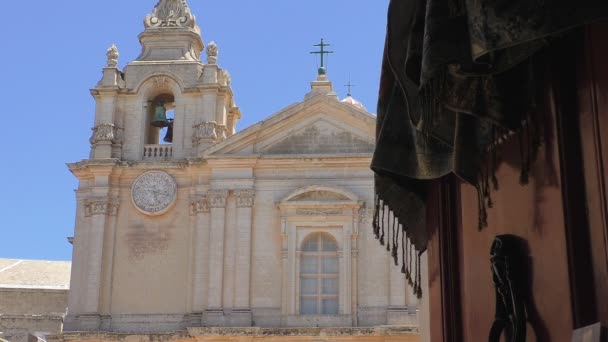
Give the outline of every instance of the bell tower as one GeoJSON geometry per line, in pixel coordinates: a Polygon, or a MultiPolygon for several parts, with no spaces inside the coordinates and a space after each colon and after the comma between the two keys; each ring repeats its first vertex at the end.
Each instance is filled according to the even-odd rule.
{"type": "Polygon", "coordinates": [[[118,70],[119,51],[114,45],[107,51],[107,64],[103,71],[103,78],[91,92],[96,101],[95,123],[91,140],[91,159],[112,158],[131,161],[152,160],[176,160],[197,157],[209,146],[235,133],[235,126],[241,115],[234,102],[229,73],[218,66],[218,46],[212,41],[206,48],[206,64],[200,59],[204,46],[199,27],[185,0],[161,0],[144,21],[145,30],[139,36],[142,49],[138,58],[128,63],[124,70],[118,70]]]}
{"type": "Polygon", "coordinates": [[[189,247],[195,224],[208,227],[191,214],[193,201],[205,196],[210,189],[208,177],[200,170],[201,158],[206,149],[234,134],[236,124],[242,115],[234,100],[229,73],[218,65],[219,47],[212,41],[205,47],[196,19],[185,0],[160,0],[144,21],[144,31],[139,35],[141,54],[123,69],[119,69],[119,49],[114,45],[106,51],[107,61],[102,78],[91,91],[96,103],[89,159],[67,165],[80,181],[76,192],[77,204],[72,273],[67,315],[64,326],[64,331],[105,331],[118,330],[127,325],[131,315],[147,316],[163,312],[162,324],[150,324],[160,330],[179,329],[189,324],[176,318],[201,310],[192,307],[188,298],[199,295],[183,290],[196,287],[189,277],[192,260],[189,247]]]}

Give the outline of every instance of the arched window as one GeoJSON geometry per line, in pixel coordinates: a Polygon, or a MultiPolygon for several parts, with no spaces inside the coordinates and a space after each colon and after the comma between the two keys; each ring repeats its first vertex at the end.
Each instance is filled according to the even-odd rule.
{"type": "Polygon", "coordinates": [[[300,278],[300,313],[304,315],[333,315],[338,314],[339,274],[338,250],[336,241],[331,237],[325,234],[315,234],[307,239],[303,244],[301,251],[300,278]]]}

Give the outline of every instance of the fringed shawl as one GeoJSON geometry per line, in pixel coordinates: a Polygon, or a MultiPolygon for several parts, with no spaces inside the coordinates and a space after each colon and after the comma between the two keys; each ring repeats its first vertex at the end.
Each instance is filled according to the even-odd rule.
{"type": "Polygon", "coordinates": [[[375,175],[376,204],[373,226],[376,237],[390,251],[418,295],[422,294],[420,282],[420,255],[427,247],[426,204],[428,181],[453,173],[477,188],[479,201],[479,229],[487,225],[487,208],[492,208],[491,191],[499,185],[494,175],[498,162],[496,147],[509,136],[518,136],[521,148],[521,184],[527,183],[528,173],[541,139],[542,118],[537,110],[537,100],[544,85],[544,67],[550,55],[542,52],[569,29],[608,16],[608,0],[392,0],[390,4],[378,107],[377,130],[377,145],[372,164],[375,175]]]}

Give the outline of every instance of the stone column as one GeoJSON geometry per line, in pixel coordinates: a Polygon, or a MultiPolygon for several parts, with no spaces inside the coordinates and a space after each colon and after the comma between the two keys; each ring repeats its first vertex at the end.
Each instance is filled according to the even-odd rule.
{"type": "Polygon", "coordinates": [[[235,277],[235,294],[233,316],[234,314],[233,326],[251,326],[252,322],[250,303],[251,269],[251,242],[252,220],[252,209],[254,204],[255,190],[235,190],[237,208],[236,223],[236,244],[235,277]]]}
{"type": "Polygon", "coordinates": [[[193,313],[191,319],[193,323],[201,324],[203,310],[205,309],[206,299],[204,289],[206,287],[204,283],[205,279],[205,263],[209,263],[207,251],[209,247],[209,222],[210,210],[207,198],[200,198],[191,202],[191,215],[194,216],[193,249],[193,271],[192,286],[193,290],[192,297],[192,309],[193,313]]]}
{"type": "Polygon", "coordinates": [[[210,208],[211,222],[211,227],[209,249],[209,278],[208,297],[207,324],[211,326],[223,326],[223,305],[222,301],[223,295],[224,261],[225,229],[226,202],[228,195],[228,190],[211,190],[208,194],[208,199],[210,208]]]}

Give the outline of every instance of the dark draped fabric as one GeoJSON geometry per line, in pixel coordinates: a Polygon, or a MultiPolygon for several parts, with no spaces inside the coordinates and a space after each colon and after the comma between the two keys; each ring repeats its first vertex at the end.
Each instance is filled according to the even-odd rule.
{"type": "Polygon", "coordinates": [[[377,145],[372,164],[375,173],[376,207],[373,227],[377,238],[392,254],[418,295],[421,296],[419,256],[427,246],[426,215],[426,200],[429,181],[453,173],[477,188],[479,201],[479,229],[487,225],[487,208],[492,207],[491,192],[499,186],[494,174],[498,163],[495,151],[500,143],[511,136],[519,137],[521,156],[521,184],[527,183],[527,174],[541,140],[542,116],[537,107],[537,101],[545,83],[546,64],[551,55],[546,48],[572,28],[608,17],[608,0],[392,0],[390,4],[378,106],[377,129],[377,145]]]}

